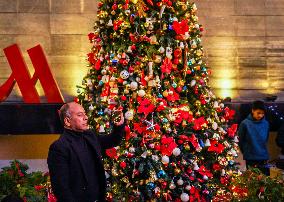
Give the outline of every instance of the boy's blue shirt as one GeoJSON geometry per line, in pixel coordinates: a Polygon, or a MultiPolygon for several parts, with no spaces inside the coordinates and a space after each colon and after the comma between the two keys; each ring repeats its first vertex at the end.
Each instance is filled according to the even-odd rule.
{"type": "Polygon", "coordinates": [[[258,121],[253,119],[251,113],[246,119],[242,121],[240,125],[238,130],[239,140],[239,146],[243,154],[245,160],[268,160],[269,158],[268,150],[267,149],[266,144],[268,140],[269,134],[269,124],[264,118],[258,121]]]}

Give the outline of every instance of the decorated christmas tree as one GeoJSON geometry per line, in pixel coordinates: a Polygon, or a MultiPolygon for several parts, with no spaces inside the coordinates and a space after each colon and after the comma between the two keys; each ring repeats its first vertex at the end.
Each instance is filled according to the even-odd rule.
{"type": "Polygon", "coordinates": [[[227,185],[232,175],[237,172],[236,165],[234,159],[237,155],[237,148],[236,125],[228,125],[235,112],[226,107],[212,92],[208,83],[208,78],[210,71],[202,59],[203,51],[201,43],[202,27],[198,22],[196,5],[186,0],[101,0],[98,5],[98,19],[95,23],[94,32],[88,35],[92,48],[88,54],[89,70],[78,90],[78,102],[82,103],[88,113],[90,125],[100,134],[109,134],[112,130],[111,120],[115,110],[119,109],[123,110],[126,121],[125,129],[126,133],[123,142],[120,146],[106,151],[105,167],[108,184],[107,200],[115,201],[208,201],[221,195],[227,191],[227,185]]]}

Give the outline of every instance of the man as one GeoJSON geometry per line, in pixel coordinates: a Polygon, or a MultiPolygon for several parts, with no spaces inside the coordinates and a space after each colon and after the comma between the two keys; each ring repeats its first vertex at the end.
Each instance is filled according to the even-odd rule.
{"type": "Polygon", "coordinates": [[[93,131],[89,130],[88,122],[88,118],[83,107],[75,102],[71,102],[62,106],[59,112],[60,118],[64,126],[64,131],[60,138],[53,143],[50,147],[47,161],[49,170],[52,188],[55,195],[59,202],[90,202],[105,201],[106,185],[105,174],[102,157],[102,150],[116,146],[121,142],[124,132],[124,118],[121,111],[119,122],[114,122],[114,129],[112,134],[108,135],[96,135],[93,131]]]}

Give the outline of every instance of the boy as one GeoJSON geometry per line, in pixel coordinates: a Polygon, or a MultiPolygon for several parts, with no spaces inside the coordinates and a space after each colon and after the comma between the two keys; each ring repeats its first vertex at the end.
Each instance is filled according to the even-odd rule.
{"type": "Polygon", "coordinates": [[[238,130],[239,140],[239,145],[240,149],[243,154],[243,157],[246,161],[246,165],[247,169],[250,167],[256,167],[260,169],[264,174],[269,176],[269,169],[267,166],[267,161],[269,157],[268,151],[266,145],[269,135],[269,123],[264,119],[265,111],[265,107],[264,102],[260,101],[254,101],[252,106],[252,110],[246,119],[242,121],[240,125],[238,130]]]}

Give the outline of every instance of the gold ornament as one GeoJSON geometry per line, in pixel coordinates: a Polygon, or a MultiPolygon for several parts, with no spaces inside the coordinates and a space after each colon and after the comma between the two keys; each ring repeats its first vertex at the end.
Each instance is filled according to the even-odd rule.
{"type": "Polygon", "coordinates": [[[190,147],[187,143],[184,147],[186,150],[190,150],[190,147]]]}
{"type": "Polygon", "coordinates": [[[200,106],[201,105],[201,101],[199,100],[198,99],[195,103],[196,106],[200,106]]]}
{"type": "Polygon", "coordinates": [[[179,174],[181,171],[179,168],[175,168],[174,171],[175,175],[179,174]]]}
{"type": "Polygon", "coordinates": [[[163,94],[164,97],[167,97],[168,96],[168,92],[166,91],[164,91],[163,94]]]}

